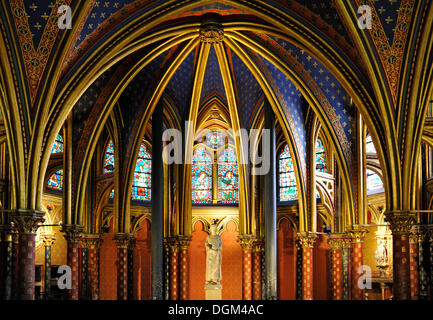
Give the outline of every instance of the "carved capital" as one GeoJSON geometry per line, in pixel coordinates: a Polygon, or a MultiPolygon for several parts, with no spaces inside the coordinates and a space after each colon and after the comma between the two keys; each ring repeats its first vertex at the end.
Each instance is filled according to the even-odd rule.
{"type": "Polygon", "coordinates": [[[178,243],[181,249],[185,250],[188,249],[191,240],[191,236],[179,235],[177,238],[178,243]]]}
{"type": "Polygon", "coordinates": [[[65,234],[65,239],[66,239],[68,243],[74,244],[78,244],[80,241],[82,234],[83,230],[83,226],[77,225],[65,225],[62,230],[65,234]]]}
{"type": "Polygon", "coordinates": [[[352,229],[349,229],[348,232],[350,235],[352,239],[352,243],[361,243],[364,241],[365,235],[368,231],[369,230],[361,227],[362,226],[357,226],[356,225],[352,226],[352,229]]]}
{"type": "Polygon", "coordinates": [[[117,248],[122,249],[127,249],[129,244],[130,239],[131,237],[129,233],[116,233],[113,238],[114,242],[115,241],[117,248]]]}
{"type": "Polygon", "coordinates": [[[238,237],[238,240],[243,250],[252,250],[256,240],[256,237],[252,235],[243,235],[238,237]]]}
{"type": "Polygon", "coordinates": [[[179,250],[179,243],[177,237],[168,237],[166,240],[166,242],[171,252],[175,253],[176,252],[179,250]]]}
{"type": "Polygon", "coordinates": [[[221,43],[224,39],[224,32],[221,26],[217,24],[209,24],[202,26],[199,37],[200,37],[201,42],[214,44],[215,43],[221,43]]]}
{"type": "Polygon", "coordinates": [[[395,212],[392,211],[385,213],[385,221],[390,223],[390,228],[393,234],[407,234],[409,233],[413,223],[415,220],[415,216],[409,212],[395,212]]]}
{"type": "Polygon", "coordinates": [[[83,246],[91,250],[95,250],[99,248],[102,241],[102,240],[99,234],[84,234],[81,239],[83,246]]]}
{"type": "Polygon", "coordinates": [[[345,235],[341,234],[335,234],[330,233],[332,234],[328,234],[328,243],[332,251],[333,250],[339,250],[343,248],[344,243],[346,239],[342,237],[345,235]]]}
{"type": "Polygon", "coordinates": [[[41,236],[44,246],[49,247],[53,246],[54,243],[56,239],[55,234],[56,233],[45,233],[47,234],[42,234],[42,236],[41,236]]]}
{"type": "Polygon", "coordinates": [[[10,215],[11,222],[13,223],[15,229],[17,229],[19,233],[30,234],[36,234],[39,225],[45,221],[43,217],[46,213],[42,211],[32,210],[18,210],[10,215]]]}
{"type": "Polygon", "coordinates": [[[136,239],[131,233],[128,245],[128,250],[133,250],[136,246],[136,239]]]}
{"type": "Polygon", "coordinates": [[[314,247],[314,243],[317,237],[318,236],[314,233],[312,233],[308,232],[308,233],[303,232],[297,234],[296,238],[299,244],[300,248],[306,249],[304,248],[312,248],[314,247]]]}
{"type": "Polygon", "coordinates": [[[253,250],[253,251],[259,253],[257,252],[262,252],[264,249],[264,240],[261,238],[256,238],[254,243],[253,250]]]}

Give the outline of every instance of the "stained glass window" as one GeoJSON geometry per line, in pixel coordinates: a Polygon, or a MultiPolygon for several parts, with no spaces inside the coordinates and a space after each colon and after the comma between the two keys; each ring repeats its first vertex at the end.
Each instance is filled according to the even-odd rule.
{"type": "Polygon", "coordinates": [[[373,171],[369,169],[367,169],[367,190],[375,190],[382,189],[383,187],[383,183],[380,177],[373,171]]]}
{"type": "Polygon", "coordinates": [[[198,204],[202,204],[211,203],[212,199],[212,158],[211,156],[204,146],[200,146],[195,149],[193,154],[192,177],[192,199],[193,203],[198,204]]]}
{"type": "Polygon", "coordinates": [[[236,154],[234,150],[230,148],[227,148],[222,151],[218,158],[218,202],[227,204],[232,203],[238,203],[239,199],[239,187],[238,168],[236,154]]]}
{"type": "Polygon", "coordinates": [[[114,189],[112,189],[110,195],[109,196],[112,200],[114,197],[114,189]]]}
{"type": "Polygon", "coordinates": [[[221,146],[224,145],[225,141],[225,137],[221,132],[217,131],[212,131],[206,135],[206,144],[210,147],[216,149],[221,146]]]}
{"type": "Polygon", "coordinates": [[[315,150],[316,171],[321,172],[327,172],[327,161],[325,149],[322,141],[319,136],[316,141],[315,150]]]}
{"type": "Polygon", "coordinates": [[[63,143],[64,145],[63,139],[61,134],[58,134],[56,137],[54,144],[51,151],[52,154],[57,153],[63,153],[63,143]]]}
{"type": "Polygon", "coordinates": [[[113,142],[114,141],[110,140],[107,146],[105,154],[104,163],[104,174],[111,173],[114,171],[114,147],[113,142]]]}
{"type": "Polygon", "coordinates": [[[366,152],[368,153],[372,153],[376,154],[377,153],[373,142],[372,139],[372,138],[369,134],[366,139],[366,152]]]}
{"type": "Polygon", "coordinates": [[[132,200],[150,201],[151,199],[151,154],[143,143],[140,147],[135,169],[134,173],[134,177],[132,189],[132,200]]]}
{"type": "Polygon", "coordinates": [[[296,200],[298,198],[294,168],[290,152],[288,145],[285,145],[279,157],[279,200],[282,201],[296,200]]]}
{"type": "Polygon", "coordinates": [[[47,185],[48,188],[61,191],[63,187],[63,170],[59,170],[52,174],[51,176],[48,180],[47,185]]]}

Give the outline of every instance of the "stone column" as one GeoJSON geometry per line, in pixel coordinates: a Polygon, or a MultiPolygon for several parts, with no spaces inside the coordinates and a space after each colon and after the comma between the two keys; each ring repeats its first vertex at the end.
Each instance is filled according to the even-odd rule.
{"type": "Polygon", "coordinates": [[[83,228],[82,226],[76,225],[65,225],[63,230],[65,233],[65,238],[67,242],[67,264],[71,269],[71,289],[68,291],[67,300],[79,300],[79,245],[83,228]]]}
{"type": "Polygon", "coordinates": [[[85,242],[88,252],[88,295],[90,300],[99,300],[99,287],[98,256],[98,252],[101,241],[99,234],[86,234],[82,240],[85,242]]]}
{"type": "Polygon", "coordinates": [[[163,247],[164,225],[163,219],[164,215],[164,176],[162,152],[163,150],[162,136],[163,126],[163,104],[158,104],[152,116],[152,137],[153,141],[152,152],[152,215],[151,238],[151,281],[152,285],[151,290],[151,295],[153,300],[163,300],[163,247]]]}
{"type": "Polygon", "coordinates": [[[419,269],[419,300],[427,300],[428,296],[428,262],[426,249],[426,245],[425,241],[427,237],[427,233],[425,229],[419,229],[418,239],[419,259],[418,263],[419,269]]]}
{"type": "Polygon", "coordinates": [[[1,253],[0,257],[1,273],[1,292],[0,294],[1,300],[12,300],[13,278],[13,240],[12,233],[9,226],[3,226],[2,230],[0,230],[0,247],[1,253]]]}
{"type": "Polygon", "coordinates": [[[178,239],[173,238],[169,240],[170,256],[170,299],[173,300],[178,300],[179,296],[178,297],[179,287],[178,281],[179,273],[178,267],[179,265],[179,246],[177,240],[178,239]]]}
{"type": "Polygon", "coordinates": [[[409,236],[410,256],[410,276],[411,300],[419,300],[419,274],[418,270],[419,254],[419,230],[412,229],[412,230],[409,236]]]}
{"type": "Polygon", "coordinates": [[[128,275],[127,271],[128,267],[128,244],[130,239],[130,235],[125,233],[116,233],[113,240],[115,240],[117,248],[117,258],[118,256],[117,265],[117,300],[128,300],[128,275]]]}
{"type": "Polygon", "coordinates": [[[342,297],[343,292],[342,275],[343,266],[342,254],[343,240],[341,239],[341,235],[335,234],[328,234],[328,242],[330,246],[331,250],[330,252],[331,256],[331,266],[332,264],[331,271],[332,269],[331,276],[332,300],[342,300],[343,296],[342,297]]]}
{"type": "Polygon", "coordinates": [[[164,282],[164,299],[166,300],[170,300],[170,247],[167,239],[164,239],[164,278],[163,276],[164,282]]]}
{"type": "Polygon", "coordinates": [[[242,248],[242,257],[243,279],[243,300],[252,300],[252,252],[253,246],[255,239],[250,235],[244,235],[239,237],[239,241],[242,248]]]}
{"type": "Polygon", "coordinates": [[[303,257],[302,252],[303,254],[303,249],[299,239],[296,239],[295,243],[296,253],[296,299],[301,301],[303,296],[302,292],[303,282],[302,283],[303,275],[303,267],[302,269],[303,263],[303,257]]]}
{"type": "Polygon", "coordinates": [[[313,233],[298,233],[297,238],[302,248],[302,300],[313,300],[313,251],[314,243],[317,237],[317,235],[313,233]]]}
{"type": "Polygon", "coordinates": [[[188,250],[191,239],[191,237],[189,236],[179,236],[178,238],[180,250],[179,258],[180,262],[180,300],[188,300],[188,286],[189,276],[188,267],[189,269],[188,262],[188,250]]]}
{"type": "Polygon", "coordinates": [[[342,300],[349,300],[350,298],[351,288],[350,283],[351,285],[350,278],[350,254],[351,242],[352,244],[351,238],[347,237],[343,239],[342,248],[342,300]]]}
{"type": "Polygon", "coordinates": [[[270,130],[270,149],[265,151],[269,153],[269,171],[264,177],[264,190],[266,190],[266,194],[263,198],[264,202],[265,242],[266,279],[267,287],[266,295],[268,300],[273,300],[277,299],[277,226],[276,203],[276,166],[275,162],[276,150],[275,121],[273,112],[270,105],[267,101],[264,106],[265,122],[265,129],[270,130]]]}
{"type": "Polygon", "coordinates": [[[261,254],[263,249],[263,245],[262,241],[258,240],[254,243],[253,250],[253,268],[252,272],[253,284],[253,300],[260,300],[261,298],[261,254]]]}
{"type": "Polygon", "coordinates": [[[44,246],[45,251],[44,276],[44,293],[45,299],[50,300],[51,298],[51,250],[53,245],[55,241],[55,233],[47,233],[42,235],[42,238],[44,246]]]}
{"type": "Polygon", "coordinates": [[[136,241],[135,237],[131,236],[131,237],[128,244],[128,254],[127,261],[128,265],[127,272],[128,297],[128,300],[135,300],[134,293],[134,249],[136,245],[136,241]]]}
{"type": "Polygon", "coordinates": [[[40,223],[43,223],[44,219],[44,212],[33,210],[19,210],[11,215],[11,219],[19,233],[19,258],[18,275],[19,293],[18,298],[21,300],[34,300],[35,296],[35,243],[36,233],[40,223]]]}
{"type": "Polygon", "coordinates": [[[433,229],[430,229],[428,234],[430,257],[430,300],[432,300],[433,298],[433,229]]]}
{"type": "Polygon", "coordinates": [[[365,234],[369,231],[358,226],[354,226],[349,232],[352,237],[352,296],[352,300],[364,300],[364,290],[358,286],[358,282],[359,278],[362,273],[363,272],[359,273],[360,269],[363,264],[363,245],[365,234]]]}
{"type": "Polygon", "coordinates": [[[411,291],[410,288],[410,270],[409,241],[409,237],[411,226],[414,220],[414,216],[408,212],[389,212],[385,214],[385,221],[389,222],[393,238],[393,289],[394,299],[399,300],[409,300],[411,291]]]}
{"type": "Polygon", "coordinates": [[[19,235],[17,230],[13,230],[12,233],[12,299],[17,300],[19,299],[19,245],[19,235]]]}
{"type": "Polygon", "coordinates": [[[80,299],[84,300],[88,300],[89,298],[88,285],[88,252],[87,243],[85,242],[81,242],[82,244],[80,249],[81,253],[80,266],[81,275],[80,278],[81,282],[80,289],[80,299]]]}

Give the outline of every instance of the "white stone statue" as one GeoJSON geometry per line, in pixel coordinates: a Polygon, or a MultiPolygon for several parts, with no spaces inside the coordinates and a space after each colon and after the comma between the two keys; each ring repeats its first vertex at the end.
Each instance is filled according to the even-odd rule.
{"type": "Polygon", "coordinates": [[[222,256],[222,241],[221,237],[217,233],[217,225],[213,223],[210,227],[210,233],[207,238],[205,243],[206,249],[206,284],[215,285],[219,285],[222,278],[221,268],[222,256]]]}
{"type": "Polygon", "coordinates": [[[384,244],[383,240],[379,239],[377,241],[378,245],[375,254],[376,265],[379,267],[387,267],[388,265],[388,259],[387,250],[384,244]]]}

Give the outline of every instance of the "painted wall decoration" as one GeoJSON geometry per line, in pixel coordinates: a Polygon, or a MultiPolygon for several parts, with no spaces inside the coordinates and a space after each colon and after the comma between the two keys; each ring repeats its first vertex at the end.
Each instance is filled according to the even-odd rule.
{"type": "Polygon", "coordinates": [[[294,168],[293,163],[288,145],[286,144],[280,154],[279,159],[279,200],[282,201],[297,200],[298,198],[294,168]]]}

